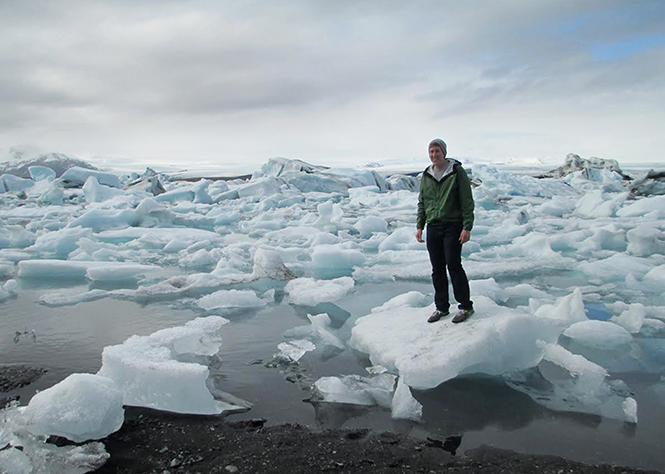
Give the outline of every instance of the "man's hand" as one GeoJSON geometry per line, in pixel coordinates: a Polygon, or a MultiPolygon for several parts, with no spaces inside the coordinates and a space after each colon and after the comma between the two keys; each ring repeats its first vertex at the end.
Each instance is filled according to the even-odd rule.
{"type": "Polygon", "coordinates": [[[424,241],[422,237],[423,230],[421,229],[417,229],[415,236],[417,241],[421,243],[425,242],[424,241]]]}
{"type": "Polygon", "coordinates": [[[470,240],[470,231],[468,230],[463,229],[460,234],[459,240],[462,245],[470,240]]]}

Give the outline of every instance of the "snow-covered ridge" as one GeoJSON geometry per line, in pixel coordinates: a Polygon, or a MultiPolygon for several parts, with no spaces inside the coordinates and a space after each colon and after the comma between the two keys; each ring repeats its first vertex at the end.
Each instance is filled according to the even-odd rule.
{"type": "Polygon", "coordinates": [[[64,172],[73,167],[78,167],[92,170],[96,170],[96,167],[85,161],[65,154],[56,152],[41,154],[35,156],[23,153],[17,150],[11,150],[7,162],[0,162],[0,175],[5,174],[9,174],[14,175],[20,178],[31,178],[29,167],[38,166],[48,168],[54,171],[56,177],[60,177],[64,172]]]}

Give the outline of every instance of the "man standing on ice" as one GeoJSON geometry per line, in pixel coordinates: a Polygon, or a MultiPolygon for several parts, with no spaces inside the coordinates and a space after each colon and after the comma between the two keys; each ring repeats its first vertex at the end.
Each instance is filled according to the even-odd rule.
{"type": "Polygon", "coordinates": [[[453,323],[463,322],[474,313],[467,276],[462,266],[461,259],[462,245],[469,241],[474,218],[474,204],[470,181],[460,162],[446,157],[447,147],[444,141],[438,138],[431,141],[429,145],[429,156],[432,163],[423,173],[419,193],[416,238],[419,242],[424,242],[422,237],[423,229],[427,224],[427,247],[432,267],[432,279],[435,292],[434,298],[436,309],[428,319],[431,324],[450,314],[449,292],[446,268],[450,274],[455,298],[459,305],[459,311],[453,318],[453,323]]]}

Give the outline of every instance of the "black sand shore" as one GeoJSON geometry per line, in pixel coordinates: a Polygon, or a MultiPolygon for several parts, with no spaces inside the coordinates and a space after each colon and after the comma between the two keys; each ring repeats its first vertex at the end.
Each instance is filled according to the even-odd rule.
{"type": "Polygon", "coordinates": [[[313,432],[299,425],[265,426],[265,419],[233,422],[217,417],[199,417],[174,415],[144,409],[128,408],[126,412],[126,421],[120,431],[103,440],[111,459],[96,473],[157,473],[161,474],[228,473],[275,473],[292,474],[321,472],[340,473],[512,473],[564,474],[635,473],[654,472],[608,465],[588,465],[553,456],[527,455],[485,446],[463,453],[451,454],[452,448],[445,440],[421,440],[395,433],[377,433],[366,430],[332,430],[321,432],[313,432]]]}

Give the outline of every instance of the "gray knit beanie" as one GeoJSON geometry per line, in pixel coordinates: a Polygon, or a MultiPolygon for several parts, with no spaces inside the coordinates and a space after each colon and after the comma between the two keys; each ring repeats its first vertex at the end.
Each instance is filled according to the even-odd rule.
{"type": "Polygon", "coordinates": [[[443,152],[444,158],[447,156],[447,146],[445,142],[441,139],[437,138],[432,140],[429,144],[428,149],[432,147],[432,145],[437,145],[441,148],[443,152]]]}

